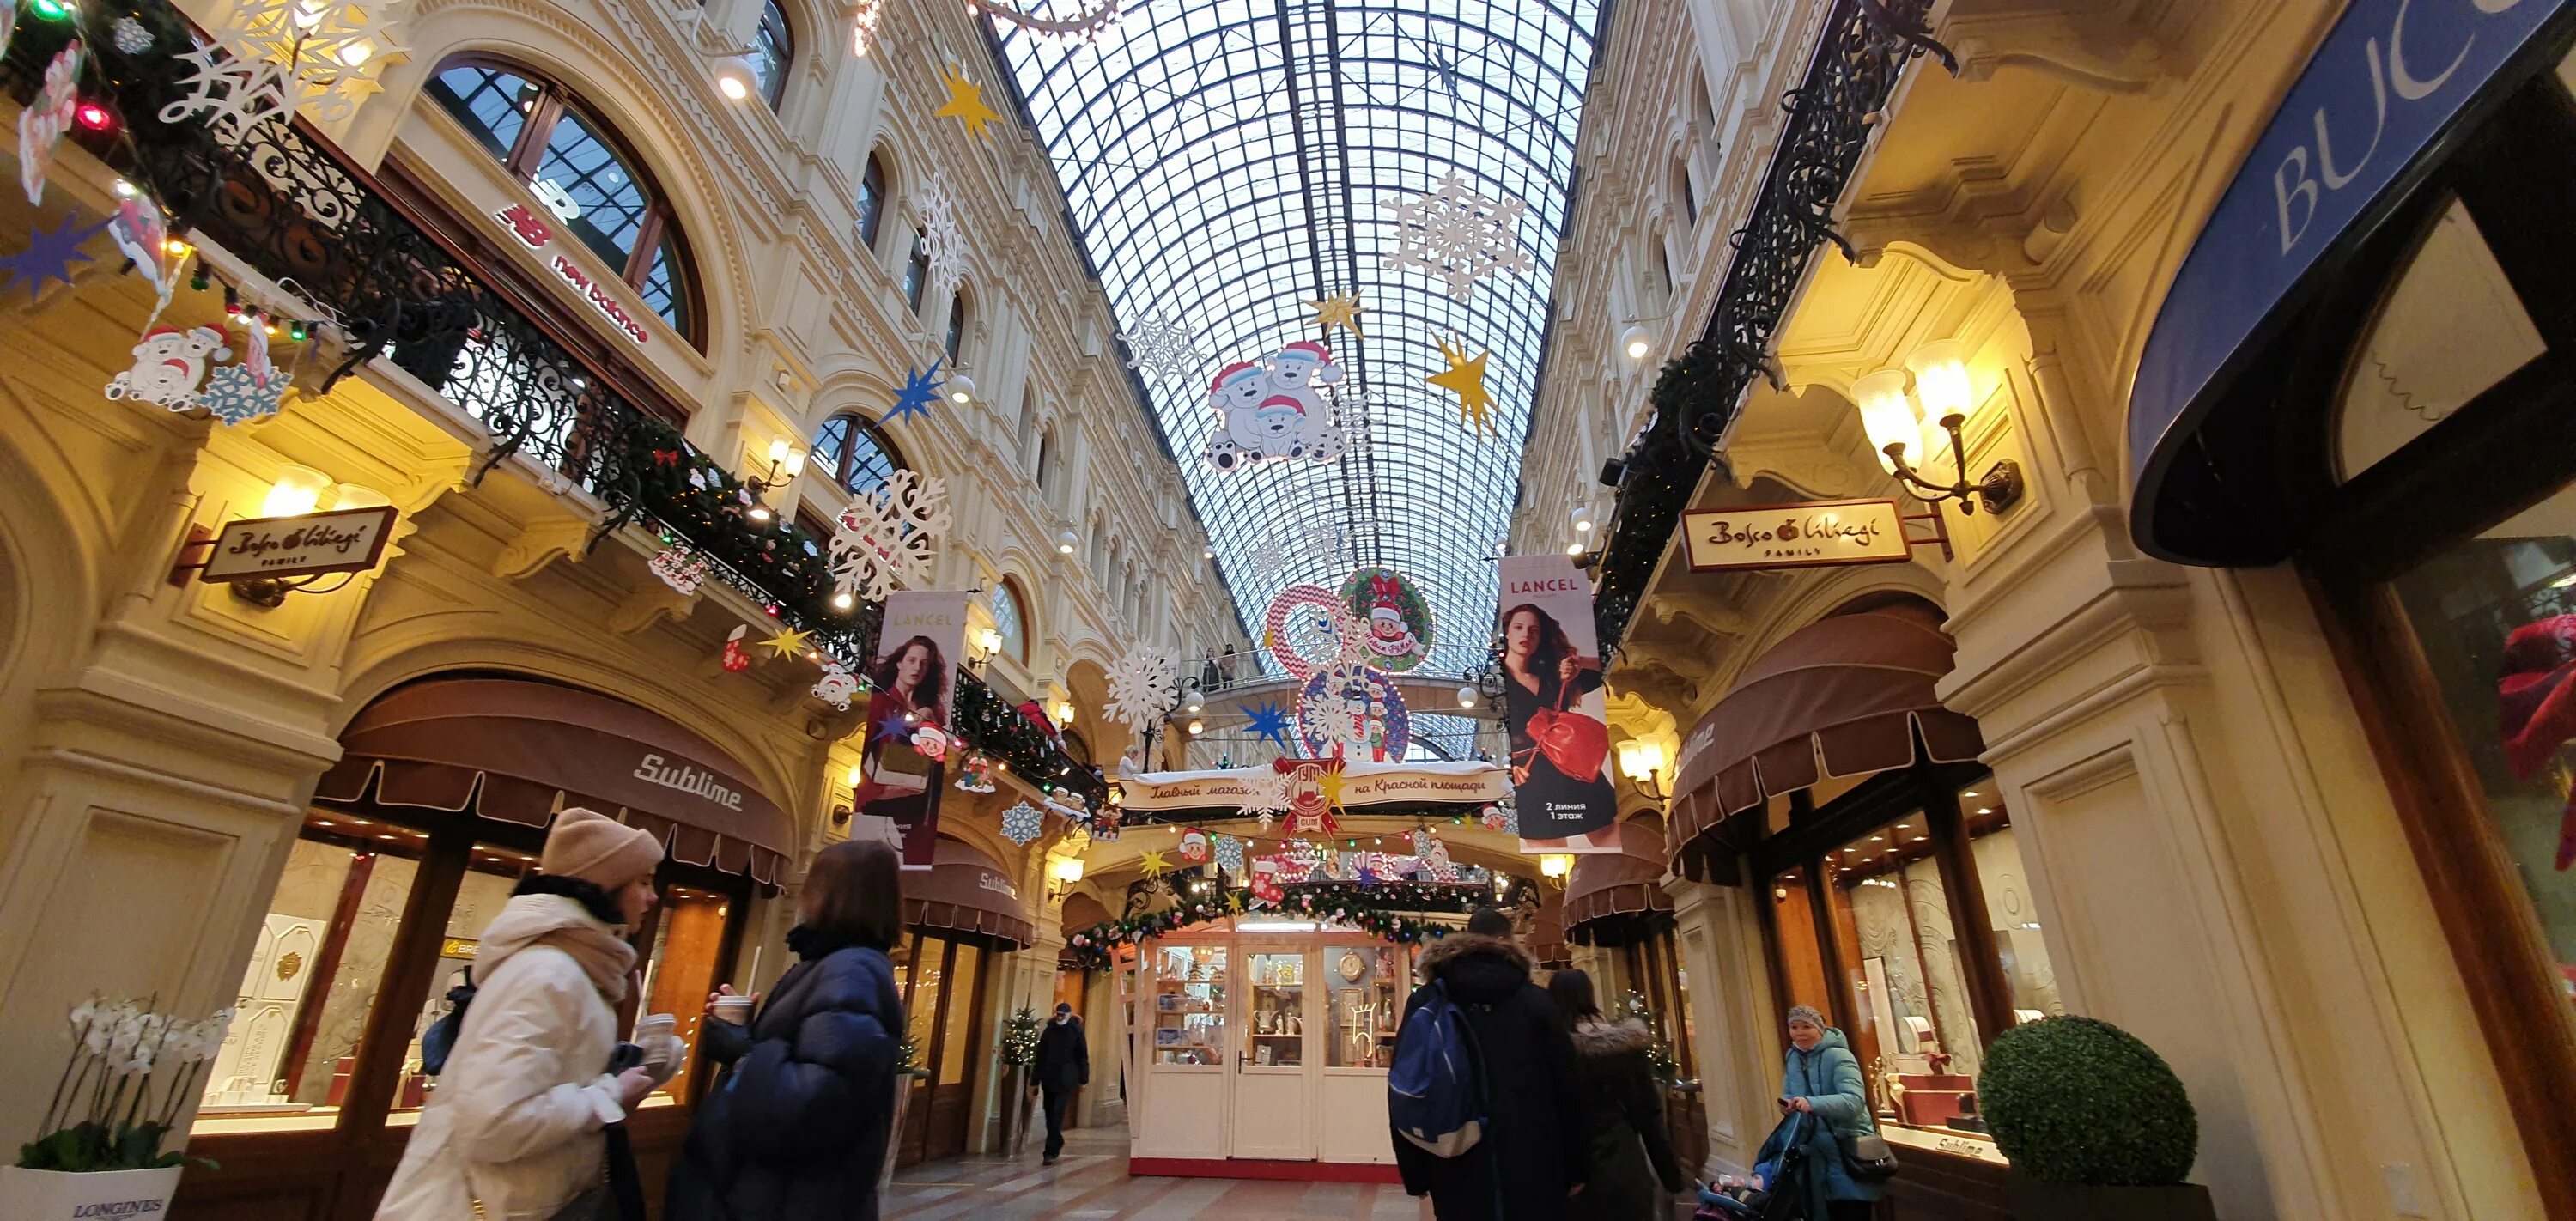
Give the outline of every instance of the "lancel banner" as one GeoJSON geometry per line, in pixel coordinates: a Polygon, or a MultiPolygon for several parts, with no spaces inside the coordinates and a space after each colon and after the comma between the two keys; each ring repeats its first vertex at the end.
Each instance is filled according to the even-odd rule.
{"type": "Polygon", "coordinates": [[[1546,554],[1501,559],[1499,629],[1503,642],[1504,716],[1510,739],[1508,760],[1525,852],[1617,852],[1615,793],[1606,770],[1610,748],[1590,582],[1566,555],[1546,554]]]}
{"type": "Polygon", "coordinates": [[[877,662],[869,674],[864,778],[853,794],[858,820],[852,835],[899,837],[905,869],[931,869],[944,766],[917,747],[924,730],[944,734],[953,702],[956,663],[963,653],[967,593],[961,591],[900,591],[887,596],[877,662]]]}

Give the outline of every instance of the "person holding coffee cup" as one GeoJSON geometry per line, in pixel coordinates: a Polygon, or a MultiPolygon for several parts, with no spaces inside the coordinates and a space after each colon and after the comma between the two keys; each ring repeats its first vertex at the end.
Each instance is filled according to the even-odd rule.
{"type": "Polygon", "coordinates": [[[878,842],[844,841],[822,849],[803,883],[798,925],[785,938],[801,961],[778,980],[768,998],[737,996],[727,987],[710,996],[701,1038],[710,1057],[727,1066],[728,1079],[702,1104],[671,1177],[665,1221],[777,1221],[826,1217],[873,1221],[878,1215],[877,1182],[889,1145],[903,1013],[888,953],[900,932],[899,861],[890,847],[878,842]]]}

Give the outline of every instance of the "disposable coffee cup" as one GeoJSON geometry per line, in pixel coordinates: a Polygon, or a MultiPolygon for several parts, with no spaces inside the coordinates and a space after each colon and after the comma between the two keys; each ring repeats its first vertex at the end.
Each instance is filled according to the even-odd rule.
{"type": "Polygon", "coordinates": [[[645,1016],[638,1021],[635,1032],[635,1042],[649,1045],[659,1037],[676,1035],[677,1019],[673,1014],[658,1013],[645,1016]]]}
{"type": "Polygon", "coordinates": [[[718,997],[714,1005],[716,1019],[739,1025],[748,1025],[754,1005],[752,997],[736,995],[718,997]]]}

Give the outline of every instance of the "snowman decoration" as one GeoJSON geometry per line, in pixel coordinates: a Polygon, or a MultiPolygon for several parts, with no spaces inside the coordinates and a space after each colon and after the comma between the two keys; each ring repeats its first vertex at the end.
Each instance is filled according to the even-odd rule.
{"type": "Polygon", "coordinates": [[[1264,365],[1240,361],[1221,369],[1211,384],[1207,401],[1220,420],[1202,456],[1208,465],[1219,472],[1234,472],[1274,458],[1331,462],[1343,454],[1344,442],[1334,410],[1320,388],[1341,382],[1346,372],[1333,363],[1329,349],[1322,343],[1301,340],[1274,352],[1264,365]]]}
{"type": "Polygon", "coordinates": [[[130,370],[117,374],[105,388],[105,397],[112,401],[131,399],[181,411],[198,405],[198,388],[212,363],[232,355],[221,332],[211,327],[199,326],[183,331],[171,326],[157,326],[146,332],[131,350],[136,362],[130,370]]]}

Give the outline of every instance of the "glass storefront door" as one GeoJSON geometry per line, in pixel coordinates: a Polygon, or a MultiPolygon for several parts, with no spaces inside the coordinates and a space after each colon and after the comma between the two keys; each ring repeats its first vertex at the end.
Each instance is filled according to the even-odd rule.
{"type": "Polygon", "coordinates": [[[1258,949],[1248,947],[1243,955],[1243,1007],[1235,1049],[1231,1157],[1306,1161],[1314,1156],[1315,1137],[1309,1122],[1313,1092],[1310,1049],[1313,1022],[1307,978],[1311,947],[1280,945],[1258,949]]]}

